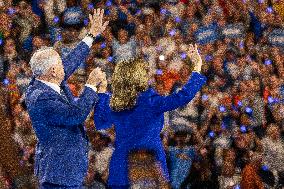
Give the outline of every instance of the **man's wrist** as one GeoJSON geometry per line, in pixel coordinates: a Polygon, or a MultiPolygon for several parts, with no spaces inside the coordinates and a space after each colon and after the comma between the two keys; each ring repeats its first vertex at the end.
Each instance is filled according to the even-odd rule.
{"type": "Polygon", "coordinates": [[[93,35],[93,34],[89,32],[85,35],[92,38],[94,39],[92,40],[95,40],[97,36],[93,35]]]}
{"type": "Polygon", "coordinates": [[[94,41],[94,39],[93,38],[88,36],[87,34],[82,41],[86,43],[89,47],[90,48],[91,48],[94,41]]]}
{"type": "Polygon", "coordinates": [[[196,72],[200,73],[201,71],[201,67],[199,66],[203,64],[202,63],[198,63],[193,69],[194,72],[196,72]]]}

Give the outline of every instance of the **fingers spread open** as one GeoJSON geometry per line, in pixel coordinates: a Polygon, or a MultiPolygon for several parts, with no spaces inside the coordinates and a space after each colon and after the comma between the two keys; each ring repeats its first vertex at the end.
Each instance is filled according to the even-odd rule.
{"type": "Polygon", "coordinates": [[[100,13],[100,17],[103,18],[104,14],[104,9],[102,9],[100,13]]]}
{"type": "Polygon", "coordinates": [[[195,49],[198,53],[198,49],[196,43],[195,45],[195,49]]]}
{"type": "Polygon", "coordinates": [[[101,10],[99,7],[96,12],[96,15],[99,16],[100,16],[101,10]]]}
{"type": "Polygon", "coordinates": [[[93,17],[90,13],[89,15],[89,19],[91,23],[93,21],[93,17]]]}
{"type": "Polygon", "coordinates": [[[103,24],[103,28],[106,28],[109,23],[109,21],[107,21],[103,24]]]}

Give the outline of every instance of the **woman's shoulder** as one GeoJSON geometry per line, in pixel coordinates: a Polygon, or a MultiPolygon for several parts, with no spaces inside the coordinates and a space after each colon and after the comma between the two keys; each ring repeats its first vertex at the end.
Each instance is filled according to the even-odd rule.
{"type": "Polygon", "coordinates": [[[108,92],[104,93],[98,93],[98,96],[101,98],[110,98],[112,94],[108,92]]]}
{"type": "Polygon", "coordinates": [[[160,95],[155,91],[155,88],[154,90],[151,86],[151,88],[149,88],[145,91],[141,93],[140,93],[139,97],[140,101],[142,99],[143,101],[152,99],[153,97],[158,96],[160,95]]]}
{"type": "Polygon", "coordinates": [[[149,87],[147,90],[142,93],[142,96],[153,96],[158,95],[157,91],[152,87],[149,87]]]}
{"type": "Polygon", "coordinates": [[[99,100],[99,104],[109,104],[111,97],[111,93],[98,93],[99,100]]]}

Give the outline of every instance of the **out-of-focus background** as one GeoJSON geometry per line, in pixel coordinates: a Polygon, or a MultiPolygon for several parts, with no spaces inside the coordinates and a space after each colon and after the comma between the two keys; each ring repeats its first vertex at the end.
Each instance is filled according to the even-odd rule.
{"type": "MultiPolygon", "coordinates": [[[[24,102],[24,93],[31,78],[29,60],[34,51],[43,46],[54,46],[62,57],[66,56],[85,35],[88,22],[88,15],[95,8],[105,8],[105,18],[111,22],[103,34],[97,38],[86,63],[80,67],[68,82],[74,94],[79,95],[89,73],[96,67],[101,67],[107,74],[108,82],[110,87],[113,69],[118,61],[140,56],[149,63],[153,86],[162,95],[168,95],[180,89],[190,76],[192,65],[188,57],[188,45],[196,43],[202,56],[203,64],[202,72],[208,79],[207,84],[187,106],[165,114],[165,126],[161,134],[168,161],[171,188],[207,188],[236,189],[279,188],[283,187],[284,177],[284,103],[284,0],[127,0],[0,0],[0,75],[1,83],[0,98],[1,102],[0,167],[0,188],[7,189],[16,187],[32,189],[37,187],[37,180],[33,175],[33,169],[35,146],[37,141],[24,102]]],[[[108,164],[114,148],[115,130],[96,131],[91,114],[86,122],[90,140],[89,169],[84,184],[86,188],[104,188],[108,175],[108,164]]],[[[164,181],[160,179],[159,172],[151,154],[140,152],[140,156],[133,156],[130,162],[130,179],[132,188],[163,188],[164,181]],[[144,162],[141,169],[140,161],[144,162]]]]}

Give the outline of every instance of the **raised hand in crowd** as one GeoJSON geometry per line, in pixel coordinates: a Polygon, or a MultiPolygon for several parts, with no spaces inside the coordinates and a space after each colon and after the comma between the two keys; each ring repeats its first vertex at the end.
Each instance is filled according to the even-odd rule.
{"type": "Polygon", "coordinates": [[[89,32],[91,34],[95,37],[101,34],[106,28],[109,23],[109,21],[107,21],[103,23],[104,11],[103,9],[94,9],[94,11],[93,15],[89,14],[90,25],[88,26],[90,27],[89,32]]]}

